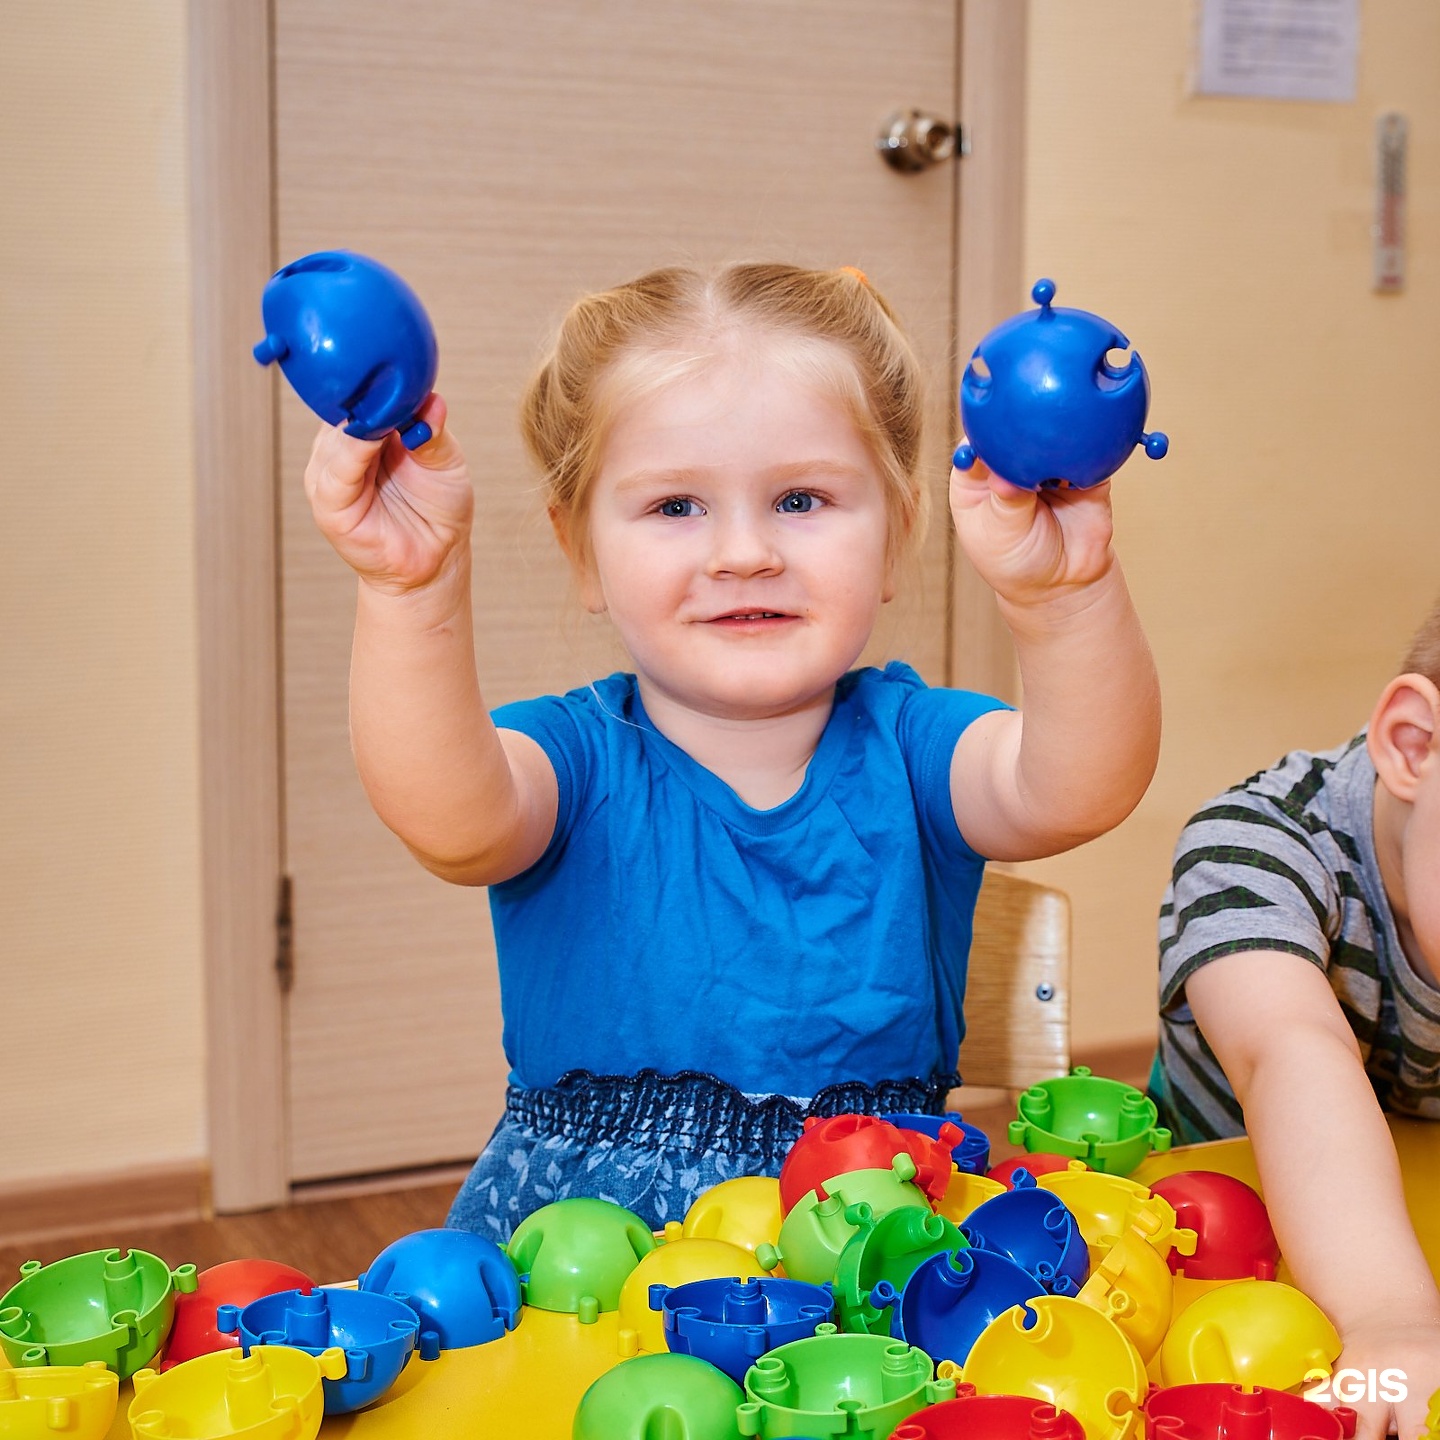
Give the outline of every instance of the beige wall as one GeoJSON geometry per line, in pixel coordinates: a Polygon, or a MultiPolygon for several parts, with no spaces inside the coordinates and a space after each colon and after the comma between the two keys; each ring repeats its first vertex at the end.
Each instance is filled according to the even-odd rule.
{"type": "Polygon", "coordinates": [[[164,1163],[205,1150],[197,836],[188,227],[186,184],[183,0],[68,3],[10,0],[0,50],[0,106],[5,198],[0,207],[0,387],[7,419],[0,514],[0,610],[5,615],[0,699],[0,1086],[5,1120],[0,1142],[0,1182],[164,1163]]]}
{"type": "Polygon", "coordinates": [[[1080,1044],[1153,1031],[1154,921],[1177,831],[1200,802],[1291,749],[1332,747],[1357,730],[1440,584],[1440,492],[1435,468],[1435,340],[1440,298],[1440,13],[1430,0],[1369,0],[1363,6],[1359,96],[1353,105],[1191,98],[1186,88],[1192,6],[1185,0],[1107,0],[1102,6],[1031,0],[1026,273],[1055,276],[1061,301],[1100,311],[1128,332],[1153,374],[1152,424],[1173,437],[1165,462],[1133,461],[1115,483],[1119,546],[1160,666],[1167,721],[1160,773],[1140,810],[1116,833],[1076,854],[1025,869],[1073,892],[1077,949],[1074,1036],[1080,1044]],[[1371,294],[1372,133],[1375,114],[1396,107],[1411,117],[1410,288],[1398,297],[1371,294]]]}
{"type": "MultiPolygon", "coordinates": [[[[1188,98],[1189,0],[1032,0],[1026,270],[1058,279],[1062,301],[1098,310],[1129,330],[1153,370],[1156,424],[1174,437],[1165,463],[1135,462],[1116,485],[1121,549],[1163,673],[1168,725],[1161,775],[1138,813],[1117,833],[1077,854],[1028,869],[1074,892],[1078,954],[1075,1034],[1080,1043],[1139,1037],[1152,1030],[1153,918],[1175,833],[1199,800],[1293,745],[1333,745],[1355,729],[1440,578],[1440,497],[1431,456],[1432,323],[1437,314],[1440,15],[1429,0],[1365,4],[1360,100],[1336,107],[1188,98]],[[1412,116],[1411,289],[1398,298],[1368,292],[1372,116],[1394,105],[1412,116]]],[[[183,0],[11,2],[0,60],[6,203],[0,213],[4,316],[0,384],[11,420],[0,531],[0,602],[5,610],[0,901],[0,1091],[7,1099],[0,1182],[193,1158],[205,1152],[198,888],[183,0]]]]}

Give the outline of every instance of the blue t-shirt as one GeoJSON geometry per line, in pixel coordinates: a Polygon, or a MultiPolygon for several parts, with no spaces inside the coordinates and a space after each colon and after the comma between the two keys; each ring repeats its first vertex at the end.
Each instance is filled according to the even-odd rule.
{"type": "Polygon", "coordinates": [[[567,694],[509,704],[494,711],[495,725],[528,734],[543,747],[557,774],[559,806],[554,836],[535,866],[489,890],[499,961],[505,1048],[515,1084],[544,1087],[572,1068],[610,1075],[702,1069],[747,1092],[809,1097],[831,1083],[931,1076],[954,1068],[963,1031],[962,1009],[973,911],[984,861],[961,837],[950,798],[950,766],[957,739],[971,721],[1002,703],[970,692],[928,688],[910,666],[850,672],[838,682],[833,709],[799,791],[774,809],[757,810],[656,730],[644,711],[633,674],[617,674],[567,694]]]}

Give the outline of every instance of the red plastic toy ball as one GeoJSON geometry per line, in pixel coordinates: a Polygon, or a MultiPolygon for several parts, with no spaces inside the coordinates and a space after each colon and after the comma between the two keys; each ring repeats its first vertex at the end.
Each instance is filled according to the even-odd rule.
{"type": "Polygon", "coordinates": [[[1066,1171],[1071,1163],[1075,1163],[1074,1158],[1046,1152],[1036,1152],[1019,1155],[998,1163],[987,1171],[987,1177],[1005,1185],[1007,1189],[1013,1189],[1013,1175],[1015,1170],[1023,1168],[1036,1178],[1043,1174],[1066,1171]]]}
{"type": "Polygon", "coordinates": [[[889,1169],[896,1155],[908,1154],[915,1160],[916,1172],[913,1182],[935,1203],[944,1195],[951,1173],[951,1152],[964,1136],[957,1126],[942,1125],[939,1141],[915,1131],[904,1130],[879,1117],[857,1114],[843,1114],[830,1117],[806,1119],[802,1135],[794,1142],[781,1167],[779,1182],[782,1213],[787,1214],[803,1197],[838,1176],[861,1169],[889,1169]]]}
{"type": "Polygon", "coordinates": [[[937,1138],[918,1130],[898,1126],[908,1152],[915,1163],[916,1173],[913,1181],[926,1195],[933,1205],[938,1205],[946,1193],[954,1168],[953,1153],[965,1143],[965,1133],[959,1126],[947,1121],[940,1125],[937,1138]]]}
{"type": "Polygon", "coordinates": [[[174,1322],[158,1370],[163,1371],[197,1356],[240,1346],[240,1333],[225,1334],[216,1330],[217,1308],[227,1303],[241,1308],[262,1297],[293,1289],[311,1292],[315,1283],[304,1273],[280,1263],[261,1259],[241,1259],[220,1263],[198,1274],[195,1292],[177,1296],[174,1322]]]}
{"type": "Polygon", "coordinates": [[[893,1432],[889,1440],[1084,1440],[1084,1431],[1077,1417],[1032,1397],[974,1394],[974,1387],[961,1382],[955,1399],[940,1402],[914,1413],[893,1432]]]}
{"type": "Polygon", "coordinates": [[[1274,1279],[1281,1253],[1263,1201],[1251,1186],[1227,1174],[1204,1171],[1185,1171],[1158,1180],[1149,1188],[1175,1208],[1178,1226],[1195,1230],[1198,1238],[1194,1254],[1186,1257],[1173,1250],[1168,1259],[1172,1270],[1191,1279],[1274,1279]]]}
{"type": "Polygon", "coordinates": [[[1213,1440],[1219,1436],[1252,1436],[1259,1440],[1351,1440],[1356,1431],[1357,1415],[1353,1409],[1341,1406],[1331,1410],[1288,1393],[1262,1387],[1209,1383],[1152,1389],[1143,1406],[1147,1422],[1144,1432],[1155,1440],[1213,1440]]]}

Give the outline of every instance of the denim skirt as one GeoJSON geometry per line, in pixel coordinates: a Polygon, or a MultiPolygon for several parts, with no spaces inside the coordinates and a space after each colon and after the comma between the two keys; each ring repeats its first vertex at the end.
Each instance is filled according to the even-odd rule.
{"type": "Polygon", "coordinates": [[[944,1113],[947,1092],[961,1081],[954,1071],[920,1079],[838,1083],[805,1101],[781,1095],[750,1096],[711,1075],[693,1070],[667,1076],[646,1069],[633,1076],[601,1076],[574,1070],[548,1088],[509,1087],[503,1116],[451,1206],[446,1226],[470,1230],[504,1244],[524,1217],[552,1201],[580,1196],[610,1200],[638,1214],[654,1230],[683,1217],[699,1194],[733,1177],[776,1174],[807,1118],[839,1114],[944,1113]]]}

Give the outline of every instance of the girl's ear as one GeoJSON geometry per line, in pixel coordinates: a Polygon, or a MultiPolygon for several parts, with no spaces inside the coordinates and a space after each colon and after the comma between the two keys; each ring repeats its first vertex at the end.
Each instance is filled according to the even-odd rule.
{"type": "Polygon", "coordinates": [[[590,614],[602,614],[607,608],[602,589],[588,545],[581,548],[576,542],[564,512],[559,506],[551,505],[546,511],[558,543],[569,563],[583,605],[590,614]]]}
{"type": "Polygon", "coordinates": [[[913,554],[910,542],[914,521],[904,522],[901,538],[897,541],[893,533],[893,523],[887,514],[887,536],[885,550],[885,566],[882,581],[881,599],[883,604],[891,603],[898,592],[900,574],[905,557],[913,554]]]}
{"type": "Polygon", "coordinates": [[[1440,762],[1440,690],[1424,675],[1409,673],[1394,678],[1386,687],[1375,707],[1367,731],[1367,746],[1381,783],[1397,800],[1412,802],[1419,787],[1423,768],[1440,762]]]}
{"type": "Polygon", "coordinates": [[[891,547],[887,546],[881,596],[882,604],[888,604],[893,600],[897,592],[897,574],[898,562],[893,553],[889,553],[891,547]]]}

